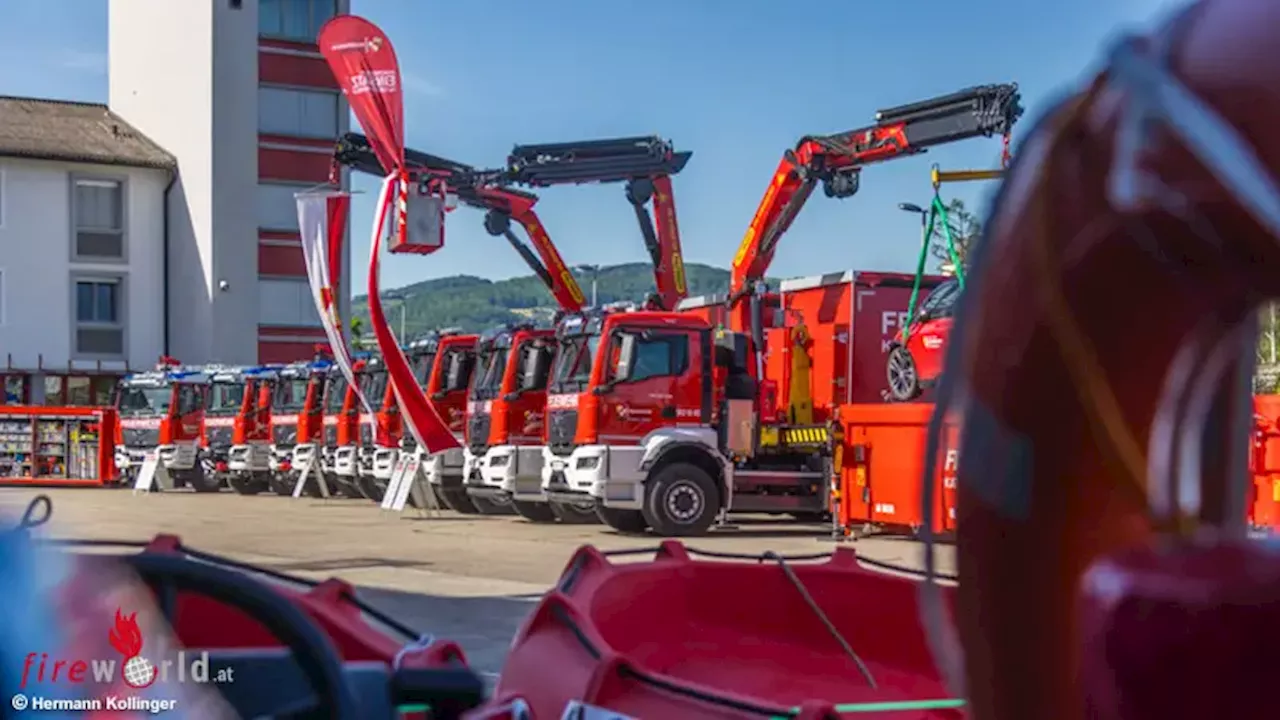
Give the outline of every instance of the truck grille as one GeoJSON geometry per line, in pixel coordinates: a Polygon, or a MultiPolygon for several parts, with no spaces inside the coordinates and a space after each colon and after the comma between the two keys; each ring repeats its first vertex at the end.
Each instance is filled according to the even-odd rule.
{"type": "Polygon", "coordinates": [[[233,434],[233,427],[205,427],[206,444],[211,447],[224,446],[228,447],[232,444],[233,434]]]}
{"type": "Polygon", "coordinates": [[[578,419],[578,412],[574,410],[559,410],[548,413],[547,429],[548,445],[553,453],[560,455],[567,455],[572,452],[578,419]]]}
{"type": "Polygon", "coordinates": [[[323,434],[324,444],[327,446],[336,446],[338,434],[336,425],[325,425],[323,434]]]}
{"type": "Polygon", "coordinates": [[[122,432],[123,442],[126,447],[156,447],[159,443],[159,428],[125,428],[122,432]]]}
{"type": "Polygon", "coordinates": [[[280,425],[273,428],[272,440],[274,444],[285,446],[295,444],[297,436],[297,425],[280,425]]]}
{"type": "Polygon", "coordinates": [[[491,416],[487,413],[475,413],[469,418],[466,433],[468,444],[474,454],[479,455],[481,450],[488,448],[491,424],[491,416]]]}

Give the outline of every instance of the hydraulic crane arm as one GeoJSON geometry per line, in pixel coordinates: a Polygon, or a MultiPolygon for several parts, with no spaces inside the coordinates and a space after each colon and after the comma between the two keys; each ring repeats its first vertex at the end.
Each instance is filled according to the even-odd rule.
{"type": "MultiPolygon", "coordinates": [[[[563,311],[579,312],[585,304],[585,296],[533,209],[538,199],[536,195],[508,188],[461,183],[454,186],[453,178],[472,177],[477,172],[474,167],[411,149],[405,149],[406,163],[411,172],[427,173],[434,178],[444,178],[451,192],[455,192],[460,202],[486,211],[484,227],[491,235],[504,237],[549,290],[563,311]],[[524,228],[538,255],[516,236],[510,225],[512,218],[524,228]]],[[[339,139],[334,155],[334,162],[368,174],[383,175],[383,169],[366,137],[355,133],[348,133],[339,139]]]]}
{"type": "Polygon", "coordinates": [[[975,137],[1003,136],[1006,142],[1014,124],[1023,112],[1016,83],[974,87],[939,97],[879,111],[872,126],[827,136],[806,136],[783,155],[733,261],[730,296],[733,301],[742,297],[768,270],[781,237],[786,232],[820,181],[828,198],[848,198],[858,191],[862,166],[925,152],[930,147],[975,137]]]}
{"type": "Polygon", "coordinates": [[[683,170],[693,153],[675,151],[670,142],[654,136],[576,142],[514,146],[504,169],[478,173],[473,181],[481,185],[504,185],[519,184],[531,187],[547,187],[555,185],[624,182],[627,200],[631,203],[653,266],[658,299],[664,309],[672,309],[688,292],[685,275],[671,177],[683,170]],[[647,206],[651,199],[653,204],[652,216],[647,206]]]}

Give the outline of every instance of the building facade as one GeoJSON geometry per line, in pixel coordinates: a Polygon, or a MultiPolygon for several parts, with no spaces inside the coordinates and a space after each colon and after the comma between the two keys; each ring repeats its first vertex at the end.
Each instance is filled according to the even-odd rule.
{"type": "Polygon", "coordinates": [[[0,97],[0,386],[3,402],[62,404],[106,404],[117,377],[127,370],[152,366],[165,347],[165,196],[177,176],[175,159],[102,105],[0,97]]]}
{"type": "MultiPolygon", "coordinates": [[[[168,0],[109,0],[109,96],[111,109],[174,156],[179,169],[176,186],[170,191],[170,272],[182,279],[170,285],[168,300],[171,312],[169,354],[184,362],[282,362],[308,357],[324,336],[308,287],[298,233],[294,194],[331,183],[331,151],[336,138],[348,129],[348,107],[314,41],[321,24],[347,9],[347,0],[209,0],[195,13],[191,3],[168,0]]],[[[349,269],[343,265],[340,284],[349,289],[349,269]]],[[[343,188],[348,181],[345,171],[332,180],[343,188]]]]}

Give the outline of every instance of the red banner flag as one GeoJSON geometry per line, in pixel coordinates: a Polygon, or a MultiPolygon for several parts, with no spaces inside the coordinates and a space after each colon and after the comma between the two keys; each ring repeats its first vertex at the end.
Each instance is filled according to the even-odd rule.
{"type": "Polygon", "coordinates": [[[393,47],[383,31],[365,19],[351,15],[338,15],[324,24],[318,35],[318,45],[387,175],[401,171],[405,165],[404,109],[400,68],[393,47]]]}
{"type": "Polygon", "coordinates": [[[380,298],[379,280],[381,241],[384,221],[388,216],[386,207],[395,203],[395,176],[384,179],[375,212],[368,280],[368,305],[371,323],[379,350],[383,356],[392,388],[403,412],[406,425],[420,446],[432,454],[461,446],[426,396],[423,388],[419,386],[406,357],[386,319],[380,298]]]}

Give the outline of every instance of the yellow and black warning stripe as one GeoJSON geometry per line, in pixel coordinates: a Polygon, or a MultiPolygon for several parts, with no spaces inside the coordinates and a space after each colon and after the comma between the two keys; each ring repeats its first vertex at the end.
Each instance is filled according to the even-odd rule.
{"type": "Polygon", "coordinates": [[[782,443],[789,446],[804,445],[826,445],[829,440],[828,429],[824,426],[812,426],[808,427],[791,427],[782,429],[782,443]]]}

